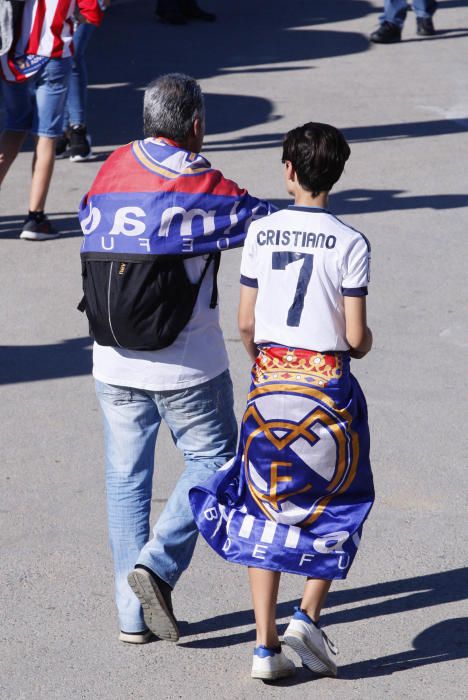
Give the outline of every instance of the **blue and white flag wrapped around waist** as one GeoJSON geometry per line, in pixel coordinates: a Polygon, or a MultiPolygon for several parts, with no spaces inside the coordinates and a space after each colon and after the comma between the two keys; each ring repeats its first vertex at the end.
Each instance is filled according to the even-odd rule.
{"type": "Polygon", "coordinates": [[[358,548],[363,524],[373,504],[374,492],[369,456],[369,438],[366,403],[359,385],[349,370],[348,353],[324,353],[274,346],[264,346],[253,369],[253,379],[242,423],[240,441],[236,457],[206,482],[190,490],[190,501],[199,530],[215,551],[227,560],[250,566],[293,573],[330,580],[346,578],[358,548]]]}

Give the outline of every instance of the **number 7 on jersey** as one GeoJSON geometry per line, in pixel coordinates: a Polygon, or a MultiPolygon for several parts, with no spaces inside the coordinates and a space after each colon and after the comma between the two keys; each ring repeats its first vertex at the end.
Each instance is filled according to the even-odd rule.
{"type": "Polygon", "coordinates": [[[293,303],[289,309],[287,319],[287,325],[295,327],[299,326],[302,313],[304,306],[304,300],[312,274],[313,268],[313,255],[308,253],[284,252],[272,252],[272,270],[285,270],[288,265],[303,259],[303,263],[299,274],[293,303]]]}

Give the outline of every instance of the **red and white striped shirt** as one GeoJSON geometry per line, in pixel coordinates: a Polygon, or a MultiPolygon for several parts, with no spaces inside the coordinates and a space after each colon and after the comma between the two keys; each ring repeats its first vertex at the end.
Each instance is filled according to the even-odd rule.
{"type": "Polygon", "coordinates": [[[73,16],[76,6],[87,21],[98,26],[103,16],[98,0],[25,0],[21,21],[16,29],[13,44],[8,54],[1,57],[1,68],[2,76],[6,81],[21,82],[32,76],[44,63],[33,57],[54,58],[65,58],[73,55],[73,16]]]}

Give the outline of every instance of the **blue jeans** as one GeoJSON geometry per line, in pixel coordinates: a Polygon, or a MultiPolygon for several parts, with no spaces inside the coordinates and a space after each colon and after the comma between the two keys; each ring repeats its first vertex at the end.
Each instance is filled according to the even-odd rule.
{"type": "MultiPolygon", "coordinates": [[[[407,15],[407,0],[385,0],[383,14],[379,17],[380,23],[389,22],[402,28],[407,15]]],[[[435,13],[437,4],[436,0],[413,0],[412,3],[413,10],[418,18],[431,18],[435,13]]]]}
{"type": "Polygon", "coordinates": [[[69,81],[72,65],[72,59],[69,57],[60,59],[51,59],[33,76],[23,83],[17,83],[2,81],[2,85],[6,115],[4,126],[4,130],[19,132],[27,131],[37,135],[51,138],[60,136],[62,132],[62,125],[69,81]]]}
{"type": "Polygon", "coordinates": [[[137,564],[144,564],[173,587],[190,562],[198,533],[189,503],[188,492],[191,487],[204,481],[234,456],[237,442],[237,425],[233,410],[233,391],[229,370],[215,378],[197,386],[181,390],[157,392],[109,385],[96,380],[96,391],[104,417],[105,457],[109,537],[114,560],[116,600],[121,629],[127,632],[139,632],[146,629],[140,605],[127,583],[127,574],[137,564]],[[156,438],[161,420],[165,421],[171,431],[174,442],[184,453],[185,467],[154,528],[151,540],[149,523],[156,438]]]}
{"type": "Polygon", "coordinates": [[[63,131],[70,125],[86,124],[86,113],[87,101],[88,79],[87,65],[85,56],[87,47],[90,39],[96,28],[95,25],[87,23],[81,23],[76,28],[73,39],[74,47],[73,63],[66,108],[64,119],[63,131]]]}

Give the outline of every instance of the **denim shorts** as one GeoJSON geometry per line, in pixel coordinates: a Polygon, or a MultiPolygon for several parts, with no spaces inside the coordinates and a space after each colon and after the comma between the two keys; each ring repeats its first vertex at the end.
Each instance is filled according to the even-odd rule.
{"type": "Polygon", "coordinates": [[[51,58],[43,68],[25,82],[21,83],[2,81],[3,96],[5,115],[4,130],[19,132],[27,131],[39,136],[43,136],[53,138],[62,135],[63,118],[72,64],[72,57],[58,59],[51,58]]]}

